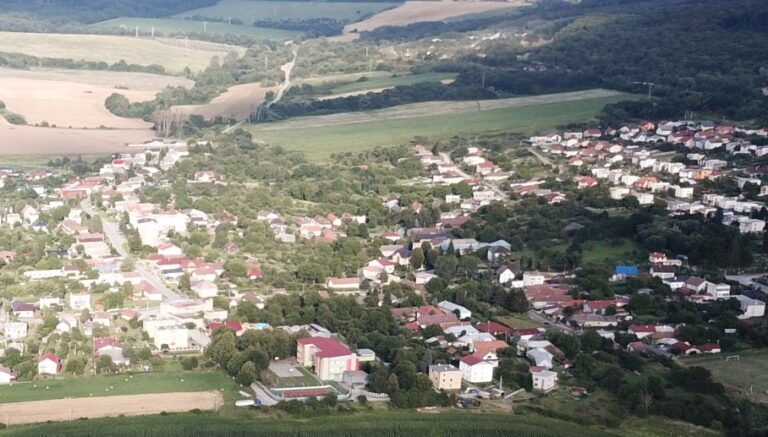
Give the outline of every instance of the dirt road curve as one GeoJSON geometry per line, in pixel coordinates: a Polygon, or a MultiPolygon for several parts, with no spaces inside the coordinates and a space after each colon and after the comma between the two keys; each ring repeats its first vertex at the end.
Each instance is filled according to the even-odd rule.
{"type": "Polygon", "coordinates": [[[61,421],[76,420],[83,417],[94,418],[124,415],[129,416],[156,414],[163,412],[186,412],[193,409],[208,410],[213,410],[222,405],[223,399],[221,394],[215,391],[201,392],[173,393],[82,398],[0,404],[0,422],[9,425],[36,423],[48,421],[61,421]]]}

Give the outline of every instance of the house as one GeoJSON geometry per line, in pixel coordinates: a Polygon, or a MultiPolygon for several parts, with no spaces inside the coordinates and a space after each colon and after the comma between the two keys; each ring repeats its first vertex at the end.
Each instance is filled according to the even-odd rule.
{"type": "Polygon", "coordinates": [[[622,280],[628,277],[633,277],[638,275],[638,265],[617,265],[614,272],[613,279],[616,280],[622,280]]]}
{"type": "Polygon", "coordinates": [[[21,318],[33,318],[35,309],[34,305],[26,303],[22,301],[18,300],[11,301],[11,308],[12,312],[16,317],[21,318]]]}
{"type": "Polygon", "coordinates": [[[444,311],[448,313],[452,313],[457,314],[457,317],[461,320],[465,320],[471,318],[472,312],[464,307],[448,301],[440,301],[437,306],[444,311]]]}
{"type": "Polygon", "coordinates": [[[443,364],[437,364],[429,366],[429,378],[432,383],[434,388],[438,390],[451,391],[457,391],[461,389],[461,385],[463,374],[461,370],[451,365],[443,364]]]}
{"type": "Polygon", "coordinates": [[[493,374],[494,366],[490,363],[474,355],[470,355],[463,357],[460,361],[459,368],[462,374],[463,379],[471,383],[487,383],[493,381],[493,374]]]}
{"type": "Polygon", "coordinates": [[[3,323],[4,335],[7,339],[16,340],[24,339],[26,337],[28,330],[28,326],[26,322],[9,322],[11,321],[3,323]]]}
{"type": "Polygon", "coordinates": [[[180,350],[184,350],[189,349],[189,330],[185,327],[179,327],[171,325],[169,326],[160,326],[153,330],[154,335],[153,336],[154,344],[157,349],[180,350]]]}
{"type": "Polygon", "coordinates": [[[754,317],[763,317],[765,313],[765,302],[742,295],[735,295],[731,296],[739,301],[742,313],[739,317],[741,319],[746,319],[754,317]]]}
{"type": "Polygon", "coordinates": [[[218,295],[218,286],[214,282],[208,281],[202,280],[204,281],[197,281],[191,284],[191,290],[195,292],[198,297],[202,299],[214,297],[218,295]]]}
{"type": "Polygon", "coordinates": [[[216,173],[212,171],[197,171],[194,176],[194,180],[197,182],[203,182],[205,183],[210,182],[214,182],[216,179],[216,173]]]}
{"type": "Polygon", "coordinates": [[[344,372],[359,369],[359,363],[357,359],[357,355],[353,352],[344,344],[332,338],[318,337],[301,338],[297,342],[297,353],[296,357],[300,365],[307,367],[313,367],[315,375],[322,380],[329,381],[342,381],[344,372]]]}
{"type": "Polygon", "coordinates": [[[253,266],[250,266],[247,272],[247,278],[251,280],[255,280],[259,279],[263,277],[263,274],[261,269],[260,266],[256,265],[251,265],[253,266]]]}
{"type": "Polygon", "coordinates": [[[0,385],[8,385],[12,382],[16,380],[16,375],[10,370],[12,369],[2,366],[0,366],[0,385]]]}
{"type": "Polygon", "coordinates": [[[526,351],[526,356],[535,366],[540,367],[547,369],[551,369],[553,366],[553,354],[543,348],[534,348],[526,351]]]}
{"type": "Polygon", "coordinates": [[[532,271],[530,272],[523,272],[523,286],[525,287],[537,285],[542,285],[545,283],[546,277],[545,275],[539,272],[532,271]]]}
{"type": "Polygon", "coordinates": [[[171,243],[165,243],[158,246],[157,254],[166,257],[176,257],[184,255],[182,249],[175,245],[171,243]]]}
{"type": "Polygon", "coordinates": [[[62,366],[61,361],[57,355],[53,353],[46,353],[41,356],[38,361],[38,374],[43,375],[59,375],[62,366]]]}
{"type": "Polygon", "coordinates": [[[124,356],[122,345],[115,339],[111,337],[94,339],[93,344],[93,349],[94,353],[97,357],[102,356],[110,356],[114,364],[119,365],[130,365],[130,360],[124,356]]]}
{"type": "Polygon", "coordinates": [[[92,315],[92,320],[95,325],[99,325],[105,327],[109,327],[112,320],[110,314],[105,311],[99,311],[92,315]]]}
{"type": "Polygon", "coordinates": [[[548,393],[557,388],[558,379],[558,375],[555,371],[547,370],[542,368],[532,367],[530,371],[532,378],[533,385],[533,390],[544,393],[548,393]]]}
{"type": "Polygon", "coordinates": [[[500,284],[506,284],[512,282],[515,278],[515,274],[508,266],[503,266],[496,270],[497,279],[500,284]]]}

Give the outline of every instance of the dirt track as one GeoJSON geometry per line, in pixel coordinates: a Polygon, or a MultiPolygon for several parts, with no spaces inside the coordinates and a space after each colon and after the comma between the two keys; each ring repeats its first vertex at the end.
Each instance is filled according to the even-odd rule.
{"type": "Polygon", "coordinates": [[[66,399],[0,404],[0,422],[10,425],[14,425],[54,421],[62,421],[75,420],[83,417],[92,418],[117,416],[121,415],[130,416],[157,414],[164,412],[185,412],[193,409],[208,410],[214,410],[221,406],[223,402],[222,394],[215,391],[201,392],[173,393],[66,399]]]}

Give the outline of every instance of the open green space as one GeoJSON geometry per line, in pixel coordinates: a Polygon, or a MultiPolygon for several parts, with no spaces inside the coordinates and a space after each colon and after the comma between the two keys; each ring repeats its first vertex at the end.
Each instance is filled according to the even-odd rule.
{"type": "Polygon", "coordinates": [[[690,366],[700,366],[709,370],[714,380],[723,384],[727,387],[752,400],[763,403],[768,402],[768,395],[766,391],[768,387],[768,350],[762,349],[755,349],[737,353],[727,353],[679,358],[680,363],[690,366]],[[739,355],[738,359],[734,358],[726,359],[732,355],[739,355]]]}
{"type": "Polygon", "coordinates": [[[254,138],[289,149],[304,152],[308,158],[315,160],[327,159],[330,154],[342,152],[356,152],[380,147],[401,145],[419,135],[434,140],[458,135],[487,134],[502,132],[532,133],[548,128],[591,119],[607,104],[634,97],[623,93],[605,93],[596,97],[588,92],[583,92],[582,97],[576,98],[570,93],[482,102],[490,106],[488,110],[478,110],[480,102],[431,102],[424,104],[414,104],[374,111],[311,117],[301,117],[282,122],[253,125],[249,129],[254,138]],[[558,97],[567,95],[567,101],[558,101],[558,97]]]}
{"type": "Polygon", "coordinates": [[[199,16],[223,19],[236,18],[246,23],[258,21],[305,20],[320,18],[334,18],[346,22],[354,22],[400,4],[396,2],[336,2],[272,1],[222,0],[215,5],[184,12],[174,17],[178,18],[199,16]]]}
{"type": "Polygon", "coordinates": [[[155,35],[166,35],[184,33],[195,33],[232,34],[244,35],[256,38],[279,40],[285,40],[298,37],[298,33],[284,30],[259,27],[247,25],[238,25],[219,22],[208,22],[174,19],[162,19],[127,17],[121,17],[90,25],[95,28],[127,30],[133,32],[138,26],[139,34],[143,36],[150,35],[154,27],[155,35]]]}
{"type": "Polygon", "coordinates": [[[67,398],[146,394],[181,392],[192,392],[224,389],[225,395],[237,391],[236,384],[224,374],[219,372],[166,372],[164,373],[148,373],[76,378],[46,379],[0,387],[0,403],[4,403],[58,399],[67,398]]]}
{"type": "MultiPolygon", "coordinates": [[[[582,252],[582,263],[599,263],[607,261],[611,263],[624,261],[628,262],[634,260],[633,252],[640,249],[634,241],[629,239],[623,239],[619,240],[611,240],[587,241],[581,244],[582,252]]],[[[551,247],[554,250],[565,251],[569,246],[568,242],[551,247]]]]}
{"type": "Polygon", "coordinates": [[[224,417],[207,413],[86,420],[12,428],[3,433],[10,436],[67,435],[104,435],[106,429],[111,436],[144,436],[161,435],[165,436],[212,435],[241,436],[263,435],[278,436],[341,436],[364,435],[369,437],[388,436],[459,436],[464,435],[536,437],[572,435],[579,435],[583,437],[620,435],[620,431],[610,432],[594,427],[587,427],[568,422],[537,416],[458,411],[422,413],[411,411],[390,411],[378,409],[373,411],[315,416],[311,420],[273,417],[257,413],[236,417],[224,417]]]}
{"type": "Polygon", "coordinates": [[[341,94],[360,91],[375,89],[389,88],[397,86],[411,85],[426,82],[435,82],[453,79],[457,76],[453,73],[425,73],[421,74],[372,78],[342,85],[333,88],[333,94],[341,94]]]}
{"type": "Polygon", "coordinates": [[[508,315],[502,316],[496,316],[495,320],[505,325],[515,329],[521,329],[539,327],[543,326],[540,323],[536,322],[529,318],[527,314],[519,314],[513,313],[508,315]]]}

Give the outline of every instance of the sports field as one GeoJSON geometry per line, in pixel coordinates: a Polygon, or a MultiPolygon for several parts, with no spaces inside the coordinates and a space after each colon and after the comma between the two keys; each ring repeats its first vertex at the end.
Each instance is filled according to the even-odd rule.
{"type": "Polygon", "coordinates": [[[0,386],[0,404],[70,398],[84,398],[110,396],[166,393],[189,392],[203,392],[212,390],[230,392],[236,389],[234,382],[223,373],[215,372],[170,372],[166,373],[154,373],[76,378],[67,378],[52,380],[40,380],[33,382],[17,383],[11,386],[0,386]]]}
{"type": "Polygon", "coordinates": [[[256,21],[306,20],[316,18],[333,18],[346,22],[353,22],[389,8],[397,6],[398,2],[336,2],[314,1],[310,2],[300,1],[261,1],[239,0],[221,0],[216,5],[184,12],[174,17],[179,18],[196,16],[202,16],[222,19],[237,18],[247,24],[256,21]]]}
{"type": "Polygon", "coordinates": [[[153,27],[156,35],[166,35],[182,33],[198,33],[231,34],[246,35],[255,38],[278,40],[285,40],[297,37],[298,33],[277,29],[265,28],[246,25],[232,25],[220,22],[205,22],[179,19],[161,19],[126,17],[121,17],[93,24],[93,28],[115,28],[134,32],[138,25],[139,35],[146,36],[151,35],[153,27]]]}
{"type": "Polygon", "coordinates": [[[358,151],[406,143],[417,136],[423,136],[433,140],[458,135],[485,134],[503,132],[532,133],[539,130],[592,118],[607,104],[635,97],[627,94],[606,90],[592,90],[579,92],[483,101],[434,102],[406,105],[374,111],[336,114],[324,116],[302,117],[281,122],[255,125],[249,128],[255,138],[290,149],[305,152],[310,159],[323,160],[333,153],[358,151]]]}
{"type": "Polygon", "coordinates": [[[115,63],[122,60],[129,64],[146,65],[160,65],[170,72],[180,72],[186,67],[195,70],[200,70],[208,66],[212,57],[225,55],[233,50],[243,54],[246,49],[211,43],[158,38],[154,39],[101,35],[51,34],[16,32],[0,32],[0,52],[21,53],[33,56],[115,63]]]}
{"type": "Polygon", "coordinates": [[[726,353],[680,358],[680,362],[689,366],[699,366],[707,368],[712,374],[714,380],[721,383],[738,394],[748,398],[754,402],[768,403],[768,395],[766,391],[768,387],[768,350],[752,350],[733,354],[726,353]],[[728,355],[739,355],[738,359],[732,358],[726,361],[728,355]]]}

